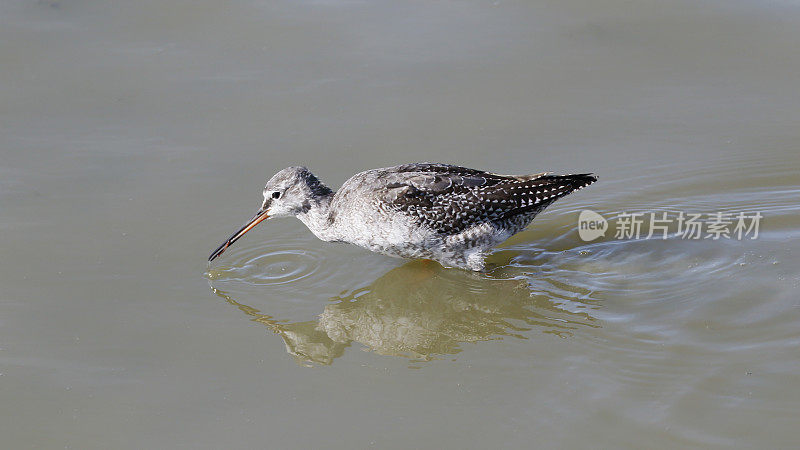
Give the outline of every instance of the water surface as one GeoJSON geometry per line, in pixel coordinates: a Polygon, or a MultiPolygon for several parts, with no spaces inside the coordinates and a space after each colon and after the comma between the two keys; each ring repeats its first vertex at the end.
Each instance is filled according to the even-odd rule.
{"type": "Polygon", "coordinates": [[[800,9],[794,2],[445,2],[402,4],[348,1],[244,2],[169,2],[19,1],[0,3],[0,244],[4,254],[0,285],[0,433],[9,448],[286,448],[529,447],[562,448],[791,447],[798,441],[796,412],[800,406],[800,205],[800,96],[798,92],[800,9]],[[206,255],[259,207],[261,186],[272,173],[288,165],[305,164],[334,188],[359,170],[429,159],[501,172],[596,172],[601,181],[556,203],[488,259],[493,269],[482,275],[385,257],[347,246],[319,242],[295,220],[265,222],[207,268],[206,255]],[[758,239],[680,239],[621,239],[612,235],[585,243],[576,232],[578,211],[589,208],[614,221],[624,212],[762,213],[758,239]]]}

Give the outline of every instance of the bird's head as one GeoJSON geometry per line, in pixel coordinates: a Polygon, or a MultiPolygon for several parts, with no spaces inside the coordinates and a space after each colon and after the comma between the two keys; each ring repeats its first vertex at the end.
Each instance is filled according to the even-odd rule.
{"type": "Polygon", "coordinates": [[[258,211],[243,227],[224,242],[210,255],[209,262],[223,253],[228,247],[261,222],[271,217],[279,217],[294,216],[306,213],[312,206],[316,199],[329,195],[332,191],[325,185],[305,167],[295,166],[281,170],[271,177],[266,184],[263,191],[264,200],[258,211]]]}

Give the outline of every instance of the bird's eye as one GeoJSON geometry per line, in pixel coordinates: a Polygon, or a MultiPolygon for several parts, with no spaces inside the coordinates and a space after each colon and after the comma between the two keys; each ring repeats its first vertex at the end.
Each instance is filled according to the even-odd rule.
{"type": "Polygon", "coordinates": [[[273,192],[271,196],[272,196],[273,199],[277,199],[280,198],[280,192],[276,191],[277,192],[273,192]]]}

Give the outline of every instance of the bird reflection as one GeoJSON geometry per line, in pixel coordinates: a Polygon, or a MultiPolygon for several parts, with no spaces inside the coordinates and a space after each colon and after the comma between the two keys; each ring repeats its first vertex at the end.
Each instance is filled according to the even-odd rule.
{"type": "Polygon", "coordinates": [[[212,287],[215,293],[282,337],[288,353],[300,363],[330,364],[355,341],[378,354],[396,356],[425,361],[461,352],[461,344],[509,337],[526,338],[524,332],[534,329],[564,337],[578,326],[597,327],[596,320],[586,312],[571,312],[561,308],[554,301],[554,296],[530,286],[526,279],[498,279],[459,270],[444,269],[436,264],[414,261],[389,271],[371,284],[346,295],[332,298],[333,303],[326,305],[316,321],[287,323],[237,301],[227,293],[212,287]]]}

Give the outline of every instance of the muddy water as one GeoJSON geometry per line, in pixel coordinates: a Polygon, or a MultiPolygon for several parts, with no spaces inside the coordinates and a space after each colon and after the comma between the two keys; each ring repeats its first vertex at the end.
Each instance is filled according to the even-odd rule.
{"type": "Polygon", "coordinates": [[[367,2],[101,2],[65,1],[8,1],[0,5],[0,246],[3,250],[0,302],[0,431],[8,448],[293,448],[522,447],[792,447],[796,444],[800,390],[800,205],[800,78],[800,7],[793,2],[438,2],[409,5],[367,2]],[[305,164],[334,187],[358,170],[423,159],[454,163],[501,172],[596,172],[601,182],[559,201],[489,258],[492,270],[482,275],[383,257],[352,247],[318,242],[295,220],[266,221],[207,268],[206,255],[259,206],[261,185],[273,172],[288,165],[305,164]],[[626,214],[762,215],[757,236],[685,239],[672,221],[667,239],[615,236],[626,214]],[[589,208],[609,220],[607,235],[587,243],[577,235],[578,212],[589,208]]]}

